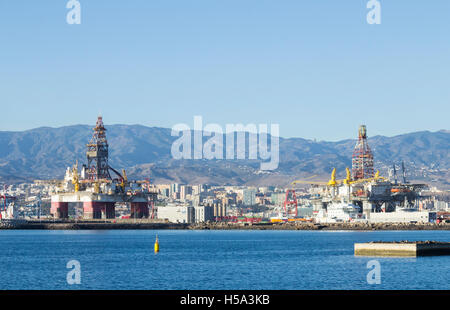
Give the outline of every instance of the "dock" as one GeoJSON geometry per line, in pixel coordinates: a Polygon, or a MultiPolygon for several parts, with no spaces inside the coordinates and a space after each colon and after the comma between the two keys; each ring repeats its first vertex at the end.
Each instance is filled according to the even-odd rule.
{"type": "Polygon", "coordinates": [[[429,256],[446,255],[450,255],[450,242],[424,241],[410,241],[388,242],[376,241],[378,242],[360,243],[354,243],[354,252],[355,256],[373,256],[408,257],[429,256]]]}

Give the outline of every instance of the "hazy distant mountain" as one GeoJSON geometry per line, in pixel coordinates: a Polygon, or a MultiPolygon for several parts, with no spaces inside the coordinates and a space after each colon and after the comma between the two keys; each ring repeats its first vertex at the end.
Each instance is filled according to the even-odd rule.
{"type": "MultiPolygon", "coordinates": [[[[346,167],[351,167],[351,156],[356,140],[347,140],[336,142],[317,142],[300,138],[280,139],[280,162],[278,170],[268,173],[259,171],[260,163],[254,160],[173,160],[170,153],[172,142],[178,137],[171,137],[171,129],[134,125],[111,125],[106,127],[110,150],[110,164],[117,169],[126,168],[130,177],[139,178],[149,177],[158,183],[169,182],[227,184],[268,185],[285,185],[295,179],[315,175],[320,179],[326,178],[335,166],[338,170],[338,176],[344,176],[346,167]]],[[[73,165],[77,158],[80,163],[85,163],[85,146],[92,136],[92,126],[77,125],[58,128],[45,127],[19,132],[0,132],[0,179],[6,182],[39,179],[61,178],[64,174],[66,167],[73,165]]],[[[425,131],[405,134],[392,137],[377,136],[369,138],[369,143],[374,153],[376,169],[380,169],[381,173],[385,175],[394,162],[398,164],[405,160],[409,178],[449,185],[450,154],[450,132],[446,130],[436,132],[425,131]]]]}

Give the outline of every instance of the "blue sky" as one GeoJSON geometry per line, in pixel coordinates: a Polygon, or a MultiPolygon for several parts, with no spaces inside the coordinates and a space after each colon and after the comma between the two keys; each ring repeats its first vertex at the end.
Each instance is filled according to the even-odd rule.
{"type": "Polygon", "coordinates": [[[82,25],[67,25],[66,20],[66,0],[2,0],[0,4],[0,102],[2,113],[1,130],[21,130],[44,126],[56,127],[75,124],[93,124],[98,114],[102,114],[106,124],[140,124],[150,126],[170,127],[177,123],[186,123],[193,126],[193,115],[202,115],[204,123],[217,123],[223,126],[228,123],[279,123],[281,136],[313,138],[320,140],[337,140],[356,137],[358,124],[368,125],[368,135],[394,135],[413,131],[449,129],[450,101],[450,0],[421,1],[382,0],[382,25],[368,25],[366,21],[366,0],[220,0],[154,0],[132,1],[80,0],[82,25]]]}

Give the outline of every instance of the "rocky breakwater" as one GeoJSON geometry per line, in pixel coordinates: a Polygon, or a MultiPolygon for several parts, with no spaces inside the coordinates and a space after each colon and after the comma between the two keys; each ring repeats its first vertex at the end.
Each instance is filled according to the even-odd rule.
{"type": "Polygon", "coordinates": [[[444,223],[376,223],[329,223],[323,224],[299,222],[273,223],[230,223],[212,222],[210,223],[198,223],[189,225],[188,229],[199,230],[280,230],[349,230],[360,230],[365,231],[388,230],[450,230],[450,223],[444,223]]]}

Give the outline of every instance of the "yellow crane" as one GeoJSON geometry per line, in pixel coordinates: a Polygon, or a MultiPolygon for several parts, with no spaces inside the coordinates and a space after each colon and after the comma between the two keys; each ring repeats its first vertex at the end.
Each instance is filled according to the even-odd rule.
{"type": "Polygon", "coordinates": [[[308,180],[297,180],[292,182],[293,185],[300,184],[305,184],[322,185],[335,186],[343,182],[343,180],[336,180],[336,168],[333,168],[329,182],[306,181],[308,180]]]}
{"type": "Polygon", "coordinates": [[[367,182],[375,180],[384,179],[384,178],[380,176],[380,172],[378,170],[376,173],[374,177],[373,178],[369,178],[356,180],[353,181],[351,178],[351,173],[349,168],[346,168],[346,178],[337,180],[336,177],[336,168],[333,168],[330,179],[328,182],[307,181],[308,180],[297,180],[292,182],[293,185],[298,184],[310,184],[317,185],[332,186],[336,186],[340,184],[344,184],[349,185],[358,183],[367,182]]]}
{"type": "Polygon", "coordinates": [[[78,170],[78,161],[75,162],[77,163],[73,166],[72,171],[72,183],[74,186],[75,192],[78,192],[79,190],[80,185],[79,181],[78,170]]]}
{"type": "Polygon", "coordinates": [[[347,166],[346,171],[346,179],[343,180],[343,183],[347,185],[351,184],[351,173],[349,168],[347,166]]]}
{"type": "Polygon", "coordinates": [[[96,193],[96,194],[100,193],[100,180],[99,182],[98,180],[94,182],[94,193],[96,193]]]}
{"type": "Polygon", "coordinates": [[[363,179],[359,179],[354,181],[351,181],[350,184],[354,184],[359,183],[368,182],[376,180],[384,180],[385,178],[381,176],[379,171],[377,171],[374,176],[375,177],[363,179]]]}
{"type": "Polygon", "coordinates": [[[127,183],[127,177],[125,169],[122,169],[122,177],[121,186],[123,190],[124,191],[125,191],[125,187],[127,183]]]}

